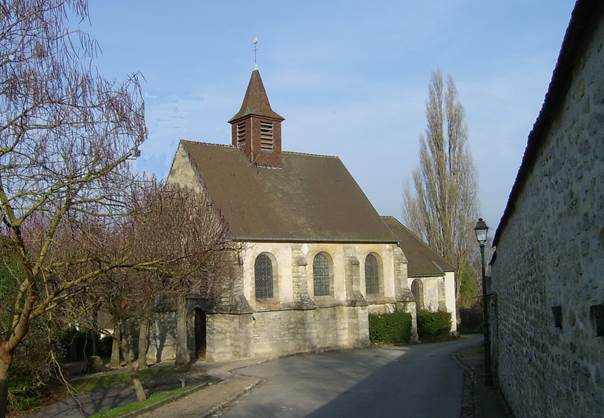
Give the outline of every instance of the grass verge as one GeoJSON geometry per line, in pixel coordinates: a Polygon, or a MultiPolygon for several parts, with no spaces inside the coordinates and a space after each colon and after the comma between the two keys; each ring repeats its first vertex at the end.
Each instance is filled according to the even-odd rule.
{"type": "MultiPolygon", "coordinates": [[[[94,375],[81,379],[72,382],[73,387],[80,393],[89,393],[98,390],[107,389],[120,384],[130,384],[130,375],[128,371],[123,371],[123,372],[94,375]]],[[[139,371],[139,378],[143,381],[177,374],[180,371],[170,366],[156,366],[139,371]]]]}
{"type": "Polygon", "coordinates": [[[179,388],[171,390],[159,392],[152,394],[144,401],[135,401],[125,405],[99,412],[91,416],[90,418],[113,418],[118,417],[155,405],[173,397],[195,390],[199,386],[189,387],[179,388]]]}

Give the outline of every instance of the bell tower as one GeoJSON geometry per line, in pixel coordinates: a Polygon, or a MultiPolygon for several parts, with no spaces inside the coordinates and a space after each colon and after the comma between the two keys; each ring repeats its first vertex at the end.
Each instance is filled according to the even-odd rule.
{"type": "Polygon", "coordinates": [[[272,110],[258,68],[255,67],[251,75],[241,108],[229,121],[232,126],[232,145],[241,149],[253,164],[266,167],[281,167],[281,122],[285,119],[272,110]]]}

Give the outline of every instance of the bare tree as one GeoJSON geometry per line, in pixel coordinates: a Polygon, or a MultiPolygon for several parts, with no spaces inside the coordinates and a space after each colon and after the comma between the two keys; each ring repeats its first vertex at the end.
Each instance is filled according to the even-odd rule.
{"type": "MultiPolygon", "coordinates": [[[[221,215],[204,194],[180,187],[161,184],[153,180],[145,183],[132,194],[130,214],[104,231],[96,231],[95,236],[106,235],[105,246],[95,246],[101,253],[128,254],[133,268],[108,270],[89,290],[81,300],[83,309],[93,306],[92,301],[100,302],[100,307],[112,315],[120,332],[117,338],[129,369],[132,384],[138,400],[144,400],[146,396],[137,372],[146,365],[145,358],[148,347],[146,331],[153,320],[168,308],[173,310],[177,301],[192,292],[206,299],[209,303],[216,302],[228,289],[233,277],[228,270],[229,264],[237,254],[238,245],[228,239],[228,228],[221,215]],[[131,331],[136,326],[140,331],[139,340],[135,341],[131,331]],[[135,343],[138,343],[138,362],[134,361],[135,343]]],[[[76,309],[79,319],[94,317],[76,309]]]]}
{"type": "MultiPolygon", "coordinates": [[[[448,76],[446,86],[440,70],[432,74],[426,106],[427,127],[424,134],[420,135],[420,164],[413,174],[413,192],[408,185],[404,192],[404,216],[406,223],[436,251],[455,267],[459,275],[460,269],[469,264],[473,246],[472,229],[477,216],[478,205],[477,186],[477,178],[470,151],[467,146],[467,130],[464,118],[464,110],[452,77],[448,76]]],[[[460,280],[457,280],[456,289],[459,294],[460,280]]]]}
{"type": "Polygon", "coordinates": [[[59,256],[55,250],[60,242],[78,239],[83,241],[93,236],[80,233],[79,229],[90,220],[102,226],[124,209],[123,192],[133,178],[128,168],[128,160],[136,156],[140,145],[146,137],[143,102],[138,75],[131,75],[125,83],[118,84],[103,79],[91,65],[97,46],[85,33],[74,31],[68,26],[68,15],[84,20],[88,15],[87,1],[83,0],[0,0],[0,216],[6,229],[6,238],[14,250],[22,275],[13,277],[17,282],[13,298],[1,301],[0,308],[8,319],[0,326],[0,418],[6,415],[7,377],[15,350],[25,337],[32,321],[52,311],[79,292],[85,291],[87,284],[111,270],[131,266],[125,253],[102,259],[85,250],[91,247],[90,243],[73,244],[73,252],[69,258],[59,256]]]}

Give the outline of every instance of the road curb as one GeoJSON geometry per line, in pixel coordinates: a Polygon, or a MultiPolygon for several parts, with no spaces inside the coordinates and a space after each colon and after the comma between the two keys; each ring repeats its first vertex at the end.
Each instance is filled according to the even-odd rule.
{"type": "Polygon", "coordinates": [[[220,402],[220,403],[214,406],[207,411],[201,413],[200,418],[205,418],[209,417],[219,411],[224,409],[229,406],[242,396],[252,390],[264,381],[261,379],[256,379],[255,381],[247,385],[241,390],[220,402]]]}
{"type": "Polygon", "coordinates": [[[474,389],[476,377],[472,368],[468,366],[459,358],[458,353],[454,353],[450,355],[453,359],[463,371],[462,406],[461,404],[460,418],[476,418],[476,412],[475,391],[474,389]]]}
{"type": "Polygon", "coordinates": [[[130,418],[138,416],[152,411],[158,408],[167,404],[178,400],[185,396],[189,395],[210,385],[208,381],[203,383],[192,387],[188,390],[156,403],[132,412],[124,414],[119,416],[119,418],[130,418]]]}

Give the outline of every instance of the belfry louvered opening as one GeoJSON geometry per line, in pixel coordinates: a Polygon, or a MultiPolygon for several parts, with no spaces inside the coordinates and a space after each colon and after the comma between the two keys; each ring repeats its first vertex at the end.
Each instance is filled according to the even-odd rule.
{"type": "Polygon", "coordinates": [[[245,141],[247,136],[246,134],[247,130],[245,126],[245,122],[239,122],[237,125],[237,147],[242,148],[246,147],[245,146],[245,141]]]}
{"type": "Polygon", "coordinates": [[[244,121],[238,123],[236,129],[237,146],[240,148],[244,148],[245,147],[246,137],[246,122],[244,121]]]}
{"type": "Polygon", "coordinates": [[[261,143],[261,150],[266,151],[273,151],[274,147],[274,143],[273,122],[266,122],[262,121],[260,124],[261,131],[260,135],[261,143]]]}

